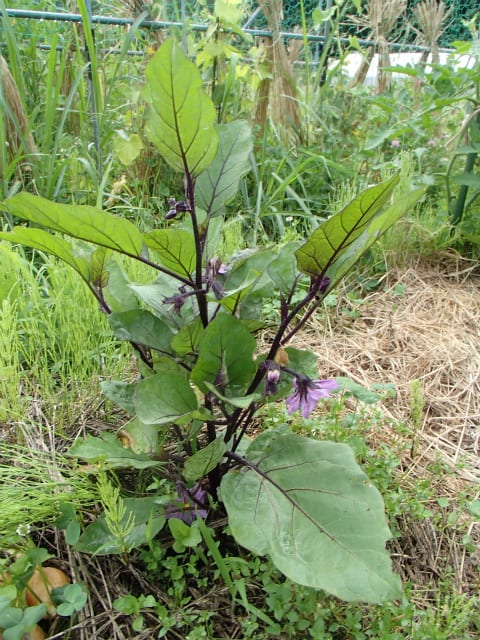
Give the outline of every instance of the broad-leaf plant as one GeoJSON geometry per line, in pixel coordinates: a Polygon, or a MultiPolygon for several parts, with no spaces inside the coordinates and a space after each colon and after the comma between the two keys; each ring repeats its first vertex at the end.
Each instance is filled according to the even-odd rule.
{"type": "Polygon", "coordinates": [[[321,304],[325,296],[355,264],[367,249],[419,199],[421,191],[403,192],[401,199],[392,199],[398,175],[366,190],[340,211],[326,220],[303,242],[293,242],[240,252],[227,260],[219,252],[225,209],[249,168],[252,140],[249,124],[240,120],[217,126],[215,107],[203,89],[201,74],[173,38],[166,41],[146,66],[145,98],[150,108],[146,133],[172,168],[183,174],[185,192],[171,198],[164,228],[142,233],[132,222],[93,207],[60,204],[23,192],[7,200],[2,207],[9,215],[34,223],[1,233],[0,237],[52,254],[76,269],[108,316],[115,337],[130,342],[139,358],[137,382],[104,382],[104,392],[131,415],[125,446],[110,433],[101,438],[90,436],[72,446],[71,453],[84,461],[103,461],[104,467],[156,468],[163,478],[154,497],[129,498],[117,504],[84,531],[76,545],[78,550],[99,553],[123,552],[156,535],[169,519],[182,520],[188,527],[224,508],[232,537],[255,554],[267,554],[288,578],[348,600],[379,602],[401,595],[400,578],[393,572],[385,544],[390,537],[381,496],[357,464],[348,445],[299,436],[285,425],[259,429],[259,411],[265,404],[286,401],[288,411],[308,418],[320,400],[339,390],[340,381],[319,379],[315,354],[287,346],[321,304]],[[130,282],[115,257],[116,253],[150,267],[153,281],[141,285],[130,282]],[[266,327],[262,312],[264,301],[278,299],[279,325],[266,327]],[[120,518],[121,543],[107,540],[112,509],[120,518]]]}

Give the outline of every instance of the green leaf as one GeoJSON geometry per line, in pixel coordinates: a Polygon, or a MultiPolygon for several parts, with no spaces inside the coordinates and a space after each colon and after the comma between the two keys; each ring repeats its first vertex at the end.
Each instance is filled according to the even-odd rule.
{"type": "Polygon", "coordinates": [[[113,143],[113,149],[115,154],[123,165],[128,166],[136,159],[143,149],[144,145],[139,135],[134,133],[127,136],[124,131],[118,131],[113,143]]]}
{"type": "Polygon", "coordinates": [[[164,424],[171,423],[187,417],[198,408],[198,403],[194,392],[186,379],[177,374],[167,372],[163,372],[146,379],[138,384],[135,395],[136,412],[141,421],[147,424],[164,424]]]}
{"type": "Polygon", "coordinates": [[[163,229],[161,230],[155,230],[148,233],[144,234],[144,241],[147,247],[154,250],[159,256],[162,265],[171,271],[180,275],[185,278],[189,278],[195,267],[196,259],[196,249],[193,235],[187,231],[179,229],[163,229]]]}
{"type": "Polygon", "coordinates": [[[193,320],[192,315],[191,306],[187,297],[187,302],[181,309],[179,314],[171,312],[171,305],[164,302],[166,298],[173,296],[179,293],[178,281],[165,276],[151,284],[143,285],[130,285],[130,289],[134,292],[137,298],[145,304],[151,307],[157,316],[161,317],[172,326],[177,327],[182,325],[188,321],[193,320]]]}
{"type": "Polygon", "coordinates": [[[107,287],[104,291],[105,299],[113,311],[123,311],[127,309],[132,309],[139,306],[137,297],[130,287],[130,281],[116,260],[111,259],[108,264],[108,274],[109,274],[107,287]]]}
{"type": "Polygon", "coordinates": [[[150,455],[154,454],[158,452],[159,438],[159,428],[155,425],[145,424],[136,417],[123,427],[119,433],[121,438],[126,440],[130,448],[136,453],[146,453],[150,455]]]}
{"type": "Polygon", "coordinates": [[[136,384],[127,383],[122,381],[110,380],[100,382],[101,388],[108,399],[117,404],[125,411],[131,415],[134,415],[135,411],[134,397],[136,386],[136,384]]]}
{"type": "Polygon", "coordinates": [[[466,172],[462,172],[464,173],[456,175],[451,178],[452,182],[456,184],[468,186],[474,188],[480,188],[480,173],[466,172]]]}
{"type": "Polygon", "coordinates": [[[243,395],[236,397],[227,397],[223,395],[217,390],[215,386],[210,383],[205,381],[205,385],[214,395],[225,403],[232,405],[233,407],[240,408],[244,409],[250,407],[251,404],[261,399],[262,395],[259,393],[252,393],[247,395],[243,395]]]}
{"type": "Polygon", "coordinates": [[[191,380],[204,393],[210,391],[204,382],[209,382],[227,395],[238,396],[243,392],[251,381],[256,370],[256,365],[252,359],[256,344],[255,340],[249,332],[237,318],[226,314],[219,314],[206,328],[200,340],[198,359],[191,373],[191,380]]]}
{"type": "Polygon", "coordinates": [[[268,274],[273,282],[280,291],[285,294],[289,294],[299,274],[296,267],[296,262],[294,252],[298,247],[298,243],[290,243],[281,248],[278,256],[268,265],[267,270],[268,274]]]}
{"type": "Polygon", "coordinates": [[[318,227],[308,239],[295,253],[299,270],[306,274],[315,276],[324,275],[326,271],[341,254],[366,230],[369,223],[386,202],[399,180],[398,176],[394,176],[388,180],[363,192],[342,210],[328,219],[318,227]]]}
{"type": "Polygon", "coordinates": [[[250,466],[235,468],[225,475],[221,484],[221,496],[227,510],[230,530],[238,542],[256,554],[269,555],[279,570],[298,583],[324,590],[345,600],[378,603],[401,596],[400,578],[392,572],[390,559],[384,545],[391,535],[387,525],[381,496],[356,463],[351,449],[346,444],[315,440],[294,435],[286,427],[262,433],[249,447],[245,456],[250,466]]]}
{"type": "Polygon", "coordinates": [[[121,523],[124,527],[133,518],[134,524],[133,528],[125,537],[121,539],[109,530],[103,513],[95,522],[88,526],[75,546],[76,551],[97,555],[105,555],[123,553],[125,548],[130,549],[137,548],[155,536],[161,530],[165,523],[164,510],[163,506],[156,504],[156,497],[136,497],[134,498],[126,498],[122,501],[126,511],[121,523]]]}
{"type": "Polygon", "coordinates": [[[168,525],[171,533],[175,541],[173,547],[176,552],[180,553],[184,551],[186,547],[195,547],[199,545],[202,539],[202,537],[197,523],[195,522],[190,526],[178,518],[170,518],[168,521],[168,525]]]}
{"type": "Polygon", "coordinates": [[[314,28],[318,29],[323,23],[329,21],[335,13],[337,9],[336,5],[329,8],[330,9],[323,10],[319,8],[314,9],[312,13],[312,19],[314,28]]]}
{"type": "Polygon", "coordinates": [[[340,281],[370,247],[396,222],[423,197],[426,190],[422,187],[404,195],[390,207],[374,218],[370,223],[365,231],[352,243],[343,250],[333,263],[327,273],[330,279],[330,288],[340,281]]]}
{"type": "Polygon", "coordinates": [[[100,437],[88,436],[83,440],[78,441],[72,445],[68,452],[70,455],[90,463],[100,463],[111,468],[125,468],[144,469],[160,465],[163,463],[151,459],[148,455],[135,453],[132,449],[124,447],[114,434],[106,432],[100,437]]]}
{"type": "Polygon", "coordinates": [[[172,348],[178,356],[183,356],[193,354],[197,352],[200,339],[204,329],[201,319],[198,317],[193,321],[184,325],[175,335],[171,343],[172,348]]]}
{"type": "Polygon", "coordinates": [[[184,462],[184,476],[187,482],[194,482],[203,478],[213,469],[217,466],[222,459],[227,448],[227,445],[222,437],[219,437],[198,451],[184,462]]]}
{"type": "Polygon", "coordinates": [[[257,271],[251,271],[248,275],[245,281],[238,287],[232,290],[225,290],[222,295],[222,297],[218,299],[214,296],[208,296],[209,301],[216,302],[225,308],[231,313],[233,314],[238,307],[241,301],[252,291],[259,279],[260,275],[257,271]]]}
{"type": "Polygon", "coordinates": [[[381,399],[380,395],[363,387],[349,378],[345,377],[336,377],[335,379],[339,385],[340,388],[348,392],[356,398],[361,401],[367,404],[373,404],[377,402],[381,399]]]}
{"type": "Polygon", "coordinates": [[[77,542],[80,535],[80,526],[76,510],[72,503],[62,502],[59,506],[60,515],[56,520],[54,524],[59,528],[65,530],[65,539],[68,545],[72,545],[77,542]]]}
{"type": "Polygon", "coordinates": [[[56,611],[59,616],[70,616],[79,611],[84,607],[88,599],[88,594],[86,589],[81,583],[72,583],[53,589],[51,595],[53,602],[57,604],[56,611]]]}
{"type": "Polygon", "coordinates": [[[25,219],[52,230],[123,253],[134,256],[139,256],[142,249],[142,236],[134,224],[123,218],[118,218],[106,212],[91,206],[59,204],[38,196],[23,192],[7,200],[4,206],[10,214],[25,219]]]}
{"type": "Polygon", "coordinates": [[[250,170],[250,155],[253,148],[253,144],[250,126],[246,122],[238,120],[224,125],[218,125],[217,130],[219,137],[219,144],[217,154],[214,160],[207,170],[198,177],[195,188],[196,203],[211,217],[221,214],[225,205],[237,192],[240,179],[250,170]]]}
{"type": "Polygon", "coordinates": [[[215,0],[214,9],[214,16],[220,20],[230,23],[238,23],[242,19],[244,12],[242,0],[215,0]]]}
{"type": "Polygon", "coordinates": [[[216,155],[218,143],[218,137],[214,126],[216,115],[213,103],[203,90],[200,72],[186,57],[182,49],[173,39],[169,39],[160,48],[146,66],[147,92],[147,100],[152,108],[146,127],[148,137],[155,144],[166,161],[176,170],[188,173],[192,176],[197,176],[210,165],[216,155]]]}
{"type": "Polygon", "coordinates": [[[57,257],[69,265],[82,276],[83,279],[88,282],[91,280],[91,270],[87,260],[81,257],[75,256],[71,245],[63,238],[57,237],[46,231],[39,229],[20,227],[16,227],[10,232],[0,232],[0,239],[6,240],[36,249],[57,257]]]}
{"type": "Polygon", "coordinates": [[[141,309],[134,309],[127,311],[113,313],[109,315],[109,321],[114,334],[118,339],[130,341],[144,345],[166,354],[172,353],[170,343],[173,337],[173,333],[167,324],[147,310],[141,309]]]}

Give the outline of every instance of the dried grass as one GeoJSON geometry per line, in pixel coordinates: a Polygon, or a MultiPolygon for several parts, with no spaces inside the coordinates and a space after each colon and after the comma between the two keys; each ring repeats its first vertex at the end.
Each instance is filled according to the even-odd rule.
{"type": "Polygon", "coordinates": [[[295,45],[288,50],[281,35],[281,23],[283,12],[283,0],[259,0],[259,5],[264,13],[268,27],[272,34],[271,38],[264,37],[265,54],[270,70],[271,78],[264,80],[260,88],[255,117],[255,122],[263,132],[266,119],[268,104],[272,120],[278,127],[281,135],[287,142],[302,140],[301,116],[297,93],[295,76],[293,70],[293,64],[300,51],[299,45],[295,45]]]}
{"type": "MultiPolygon", "coordinates": [[[[452,11],[452,6],[447,10],[443,0],[423,0],[414,7],[413,12],[418,28],[413,25],[410,26],[416,34],[419,44],[427,46],[432,54],[432,63],[439,63],[439,49],[438,42],[440,37],[444,30],[444,25],[445,21],[452,11]]],[[[425,62],[429,53],[426,52],[422,57],[425,62]]]]}
{"type": "Polygon", "coordinates": [[[397,391],[396,399],[385,409],[396,420],[408,424],[412,418],[412,381],[420,381],[423,397],[423,417],[416,436],[422,440],[421,452],[412,465],[438,458],[438,454],[453,467],[466,463],[467,468],[458,470],[461,476],[473,481],[480,480],[478,457],[480,450],[480,274],[477,265],[466,267],[461,261],[430,265],[418,264],[390,270],[385,280],[386,291],[372,293],[364,299],[362,316],[356,320],[346,322],[339,303],[335,324],[331,325],[319,318],[311,323],[308,338],[310,345],[313,339],[322,364],[322,373],[329,375],[346,375],[367,386],[376,383],[395,383],[397,391]],[[398,284],[406,288],[403,294],[398,294],[398,284]]]}
{"type": "MultiPolygon", "coordinates": [[[[0,71],[1,93],[10,113],[4,113],[6,142],[8,143],[8,156],[10,160],[16,157],[18,153],[22,151],[26,154],[35,154],[37,150],[18,88],[5,59],[0,54],[0,71]]],[[[29,169],[28,163],[26,162],[19,166],[20,173],[29,169]]],[[[0,165],[0,175],[4,170],[0,165]]]]}
{"type": "MultiPolygon", "coordinates": [[[[356,24],[361,27],[367,28],[369,32],[368,39],[375,41],[374,49],[378,50],[379,56],[379,67],[376,86],[377,92],[380,93],[388,88],[390,77],[384,68],[390,66],[390,59],[388,45],[389,36],[396,25],[401,15],[405,12],[407,5],[406,0],[368,0],[363,15],[357,16],[351,16],[352,21],[356,24]]],[[[373,49],[364,59],[355,77],[352,81],[351,86],[355,86],[364,80],[366,76],[375,51],[373,49]]]]}

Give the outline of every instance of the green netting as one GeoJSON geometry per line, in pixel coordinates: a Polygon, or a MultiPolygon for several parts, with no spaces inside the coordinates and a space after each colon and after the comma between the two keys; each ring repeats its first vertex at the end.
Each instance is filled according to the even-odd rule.
{"type": "MultiPolygon", "coordinates": [[[[469,20],[477,13],[480,19],[480,9],[479,0],[444,0],[446,7],[452,9],[447,22],[447,27],[442,35],[440,43],[443,46],[449,46],[453,41],[470,39],[470,33],[462,21],[469,20]]],[[[301,6],[299,0],[284,0],[284,12],[283,27],[285,31],[292,31],[295,25],[301,25],[301,6]]],[[[415,43],[415,34],[405,29],[405,21],[401,21],[395,39],[403,40],[409,43],[415,43]]],[[[316,7],[326,8],[326,0],[304,0],[305,12],[308,20],[316,7]]],[[[355,33],[360,37],[369,37],[367,32],[357,32],[356,28],[347,24],[345,28],[345,35],[355,33]]],[[[413,20],[412,15],[413,7],[422,0],[409,0],[408,5],[407,16],[413,20]]],[[[257,21],[255,26],[261,26],[265,24],[261,17],[257,21]]],[[[252,7],[256,6],[257,2],[253,2],[252,7]]]]}
{"type": "MultiPolygon", "coordinates": [[[[462,21],[468,21],[477,13],[480,19],[480,9],[479,0],[444,0],[446,7],[452,11],[447,20],[447,26],[441,38],[440,43],[443,46],[449,46],[453,42],[457,40],[468,40],[472,38],[467,28],[462,21]]],[[[411,0],[409,4],[410,15],[413,8],[420,0],[411,0]]]]}

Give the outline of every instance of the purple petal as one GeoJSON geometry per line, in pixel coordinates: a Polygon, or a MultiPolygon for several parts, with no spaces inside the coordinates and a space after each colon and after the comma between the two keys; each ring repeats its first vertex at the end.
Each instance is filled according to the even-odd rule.
{"type": "Polygon", "coordinates": [[[308,418],[316,406],[319,400],[330,396],[331,393],[338,390],[339,386],[335,380],[311,380],[305,377],[297,377],[293,381],[294,392],[286,400],[288,412],[290,414],[299,409],[304,418],[308,418]]]}
{"type": "Polygon", "coordinates": [[[286,403],[288,412],[290,415],[294,412],[299,409],[300,405],[300,395],[298,391],[295,391],[295,392],[288,397],[287,396],[286,403]]]}

